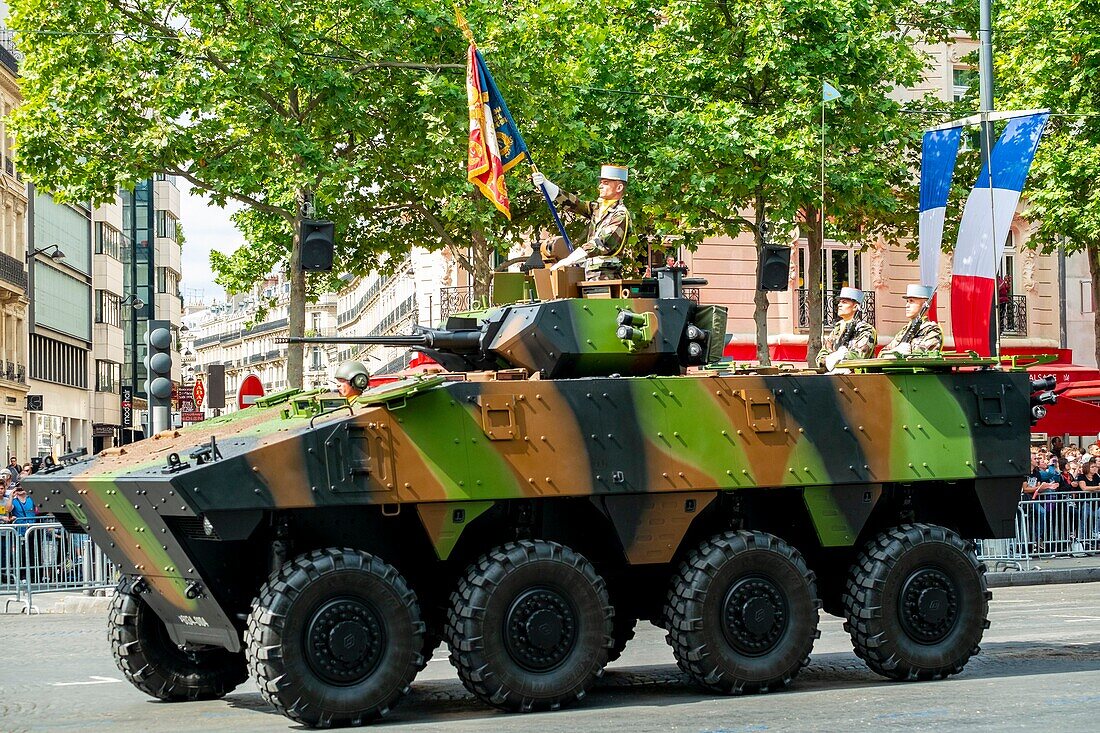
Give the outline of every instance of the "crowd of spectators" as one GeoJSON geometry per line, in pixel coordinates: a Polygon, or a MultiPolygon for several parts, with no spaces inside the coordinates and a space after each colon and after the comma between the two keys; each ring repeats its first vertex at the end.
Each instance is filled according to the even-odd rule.
{"type": "Polygon", "coordinates": [[[1089,444],[1083,450],[1075,445],[1065,446],[1061,438],[1051,438],[1050,445],[1033,447],[1031,453],[1031,470],[1023,486],[1025,515],[1029,524],[1029,538],[1038,553],[1050,550],[1049,544],[1055,542],[1067,544],[1071,549],[1084,550],[1086,542],[1093,549],[1100,549],[1100,440],[1089,444]]]}

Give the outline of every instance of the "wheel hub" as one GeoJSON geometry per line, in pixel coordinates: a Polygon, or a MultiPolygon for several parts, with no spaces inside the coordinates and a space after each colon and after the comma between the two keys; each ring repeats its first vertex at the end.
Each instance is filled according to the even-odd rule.
{"type": "Polygon", "coordinates": [[[377,611],[372,605],[357,599],[337,599],[324,604],[314,615],[307,629],[305,656],[312,669],[325,681],[340,685],[353,685],[371,674],[382,657],[386,644],[385,627],[377,611]]]}
{"type": "Polygon", "coordinates": [[[723,631],[727,640],[736,651],[747,656],[760,656],[772,650],[784,635],[789,623],[789,611],[786,596],[774,582],[767,578],[756,576],[740,579],[730,588],[723,603],[723,631]]]}
{"type": "Polygon", "coordinates": [[[903,585],[900,596],[900,619],[904,629],[913,639],[921,643],[932,644],[940,641],[952,631],[958,618],[959,594],[955,582],[939,568],[922,568],[911,574],[903,585]]]}
{"type": "Polygon", "coordinates": [[[536,588],[525,591],[512,604],[505,616],[504,625],[504,640],[510,655],[515,662],[529,671],[542,672],[555,668],[567,658],[575,646],[577,633],[576,615],[571,603],[562,595],[550,588],[536,588]]]}

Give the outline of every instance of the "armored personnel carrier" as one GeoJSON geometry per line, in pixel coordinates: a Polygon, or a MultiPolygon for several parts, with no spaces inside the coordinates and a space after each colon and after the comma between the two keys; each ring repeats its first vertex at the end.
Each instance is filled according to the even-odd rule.
{"type": "Polygon", "coordinates": [[[897,680],[940,678],[962,671],[988,626],[988,590],[970,537],[1009,537],[1028,458],[1028,426],[1047,386],[991,360],[934,358],[849,363],[849,375],[717,364],[724,341],[726,311],[684,298],[676,271],[654,281],[589,292],[587,297],[501,304],[404,337],[358,340],[420,349],[436,358],[449,373],[385,384],[348,402],[331,393],[291,391],[261,399],[252,407],[39,474],[29,480],[36,499],[74,531],[90,533],[123,572],[108,624],[117,665],[137,688],[164,701],[224,696],[250,674],[277,710],[309,726],[359,725],[385,714],[405,693],[442,640],[464,685],[486,704],[512,711],[551,710],[580,700],[631,639],[639,618],[662,626],[680,667],[703,688],[723,693],[769,692],[789,684],[807,662],[818,633],[819,608],[844,617],[857,654],[876,672],[897,680]]]}

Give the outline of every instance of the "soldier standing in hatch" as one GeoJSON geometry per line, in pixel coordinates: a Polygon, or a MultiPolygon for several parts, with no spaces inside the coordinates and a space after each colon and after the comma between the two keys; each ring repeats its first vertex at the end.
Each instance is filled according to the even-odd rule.
{"type": "Polygon", "coordinates": [[[350,401],[361,394],[369,385],[369,370],[363,362],[354,360],[349,360],[342,363],[337,369],[334,376],[339,394],[350,401]]]}
{"type": "Polygon", "coordinates": [[[875,328],[857,316],[862,308],[863,294],[861,290],[850,287],[843,287],[837,299],[837,310],[838,320],[829,334],[823,336],[822,348],[817,356],[816,365],[831,372],[841,360],[848,359],[863,359],[872,357],[877,340],[877,332],[875,328]]]}
{"type": "Polygon", "coordinates": [[[927,305],[932,296],[932,288],[916,284],[912,284],[907,287],[905,298],[905,314],[909,322],[880,353],[880,358],[895,358],[899,355],[922,354],[942,351],[944,336],[940,324],[927,318],[927,305]]]}
{"type": "Polygon", "coordinates": [[[583,241],[570,255],[554,264],[550,270],[583,263],[587,279],[612,279],[621,277],[622,265],[620,258],[628,239],[631,222],[630,214],[622,200],[628,178],[628,168],[605,164],[601,169],[599,187],[599,199],[595,201],[582,201],[578,195],[563,191],[538,171],[532,173],[532,181],[538,189],[543,186],[556,205],[571,211],[588,221],[583,241]]]}

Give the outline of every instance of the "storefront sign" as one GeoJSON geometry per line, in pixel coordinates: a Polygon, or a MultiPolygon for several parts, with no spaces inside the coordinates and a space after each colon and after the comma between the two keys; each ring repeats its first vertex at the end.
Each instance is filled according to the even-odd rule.
{"type": "Polygon", "coordinates": [[[133,387],[129,385],[123,385],[120,389],[121,423],[122,427],[128,428],[133,427],[133,387]]]}

